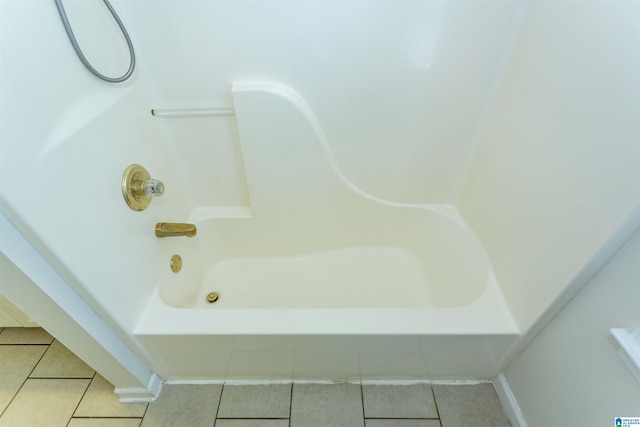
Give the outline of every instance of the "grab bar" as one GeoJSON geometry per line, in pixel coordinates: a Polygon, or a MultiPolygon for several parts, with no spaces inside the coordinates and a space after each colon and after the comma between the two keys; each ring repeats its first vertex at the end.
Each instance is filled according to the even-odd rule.
{"type": "Polygon", "coordinates": [[[211,108],[207,109],[152,109],[151,114],[156,117],[171,118],[205,117],[223,117],[234,116],[235,112],[233,108],[211,108]]]}

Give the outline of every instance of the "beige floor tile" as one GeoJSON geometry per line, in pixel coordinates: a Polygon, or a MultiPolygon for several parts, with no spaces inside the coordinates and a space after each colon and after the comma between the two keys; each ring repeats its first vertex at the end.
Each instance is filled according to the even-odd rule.
{"type": "Polygon", "coordinates": [[[503,410],[502,406],[492,384],[479,384],[477,385],[434,385],[433,388],[442,426],[443,427],[459,427],[471,425],[479,427],[507,427],[511,425],[503,410]]]}
{"type": "Polygon", "coordinates": [[[114,386],[97,373],[91,382],[73,417],[128,417],[133,418],[137,417],[142,418],[144,415],[147,407],[147,403],[123,403],[119,402],[118,398],[114,393],[114,386]]]}
{"type": "Polygon", "coordinates": [[[59,341],[55,340],[44,355],[30,376],[32,378],[93,378],[95,371],[60,343],[59,341]]]}
{"type": "Polygon", "coordinates": [[[51,344],[54,339],[50,334],[43,329],[38,327],[22,327],[20,328],[5,328],[0,334],[0,344],[51,344]]]}
{"type": "Polygon", "coordinates": [[[289,427],[289,420],[287,420],[251,419],[240,420],[236,419],[220,419],[216,421],[215,427],[289,427]]]}
{"type": "Polygon", "coordinates": [[[72,418],[67,427],[139,427],[142,421],[142,418],[72,418]]]}
{"type": "Polygon", "coordinates": [[[2,345],[0,348],[0,414],[4,410],[16,394],[40,359],[46,350],[48,346],[40,345],[2,345]]]}
{"type": "Polygon", "coordinates": [[[0,418],[0,427],[14,427],[18,426],[41,427],[63,427],[67,425],[76,407],[89,384],[89,379],[28,379],[0,418]]]}
{"type": "Polygon", "coordinates": [[[364,425],[361,389],[359,384],[294,384],[292,395],[290,427],[331,427],[360,426],[364,425]]]}
{"type": "Polygon", "coordinates": [[[291,395],[291,384],[272,384],[268,385],[230,385],[224,386],[218,412],[218,418],[289,418],[291,395]]]}
{"type": "Polygon", "coordinates": [[[142,423],[142,427],[156,427],[160,426],[173,427],[178,426],[201,427],[211,427],[214,423],[222,388],[222,385],[165,385],[159,398],[155,401],[150,403],[142,423]]]}
{"type": "Polygon", "coordinates": [[[435,419],[367,419],[364,427],[441,427],[439,420],[435,419]]]}
{"type": "Polygon", "coordinates": [[[364,384],[363,389],[364,412],[366,418],[439,418],[430,384],[394,385],[374,385],[364,384]]]}

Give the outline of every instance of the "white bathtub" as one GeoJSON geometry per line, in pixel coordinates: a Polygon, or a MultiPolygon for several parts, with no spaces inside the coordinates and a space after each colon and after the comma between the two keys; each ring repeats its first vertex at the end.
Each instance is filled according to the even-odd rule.
{"type": "Polygon", "coordinates": [[[144,316],[147,334],[156,329],[164,332],[198,334],[268,333],[272,334],[327,333],[357,334],[396,333],[451,333],[514,332],[513,322],[501,295],[485,253],[472,232],[464,227],[455,217],[425,209],[392,207],[380,205],[378,213],[370,207],[372,217],[355,219],[339,225],[335,217],[331,222],[335,229],[310,226],[314,232],[304,233],[305,225],[293,233],[294,225],[283,223],[262,229],[254,218],[208,219],[197,223],[198,235],[193,239],[175,239],[174,252],[181,255],[184,267],[177,274],[167,270],[144,316]],[[213,304],[206,302],[208,292],[217,292],[221,297],[213,304]]]}
{"type": "MultiPolygon", "coordinates": [[[[229,377],[228,371],[172,371],[172,366],[185,366],[184,357],[196,358],[192,364],[202,366],[213,357],[206,350],[201,361],[190,348],[197,342],[198,348],[221,348],[220,337],[250,336],[271,349],[272,339],[319,336],[379,337],[383,341],[390,336],[401,336],[431,348],[425,338],[455,336],[497,337],[502,347],[519,333],[500,291],[487,256],[479,240],[451,205],[409,205],[377,199],[354,186],[336,164],[318,122],[306,102],[293,90],[278,84],[234,85],[233,95],[250,198],[250,208],[201,208],[193,212],[189,220],[198,226],[196,238],[165,238],[160,242],[168,260],[174,252],[183,258],[182,271],[173,274],[167,267],[135,333],[167,370],[162,374],[174,378],[229,377]],[[221,297],[213,304],[206,302],[206,294],[216,291],[221,297]]],[[[464,375],[465,369],[436,370],[437,375],[464,375]]],[[[452,350],[439,343],[440,359],[445,360],[452,350]]],[[[360,368],[350,371],[348,378],[364,376],[360,368]]],[[[488,371],[497,373],[499,357],[488,357],[496,367],[488,371]]],[[[317,372],[312,369],[299,375],[313,378],[317,372]]],[[[424,378],[426,372],[416,372],[407,376],[424,378]]],[[[454,340],[455,348],[459,348],[461,340],[454,340]]],[[[475,351],[473,358],[485,360],[475,351]]],[[[475,346],[477,341],[465,340],[475,346]]]]}

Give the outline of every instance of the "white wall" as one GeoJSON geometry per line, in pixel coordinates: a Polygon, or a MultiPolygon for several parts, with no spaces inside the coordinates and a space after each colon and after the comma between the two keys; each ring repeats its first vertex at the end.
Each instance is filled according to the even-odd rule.
{"type": "Polygon", "coordinates": [[[617,347],[609,332],[610,328],[635,328],[640,326],[640,311],[637,306],[640,299],[640,229],[631,238],[605,265],[598,273],[537,337],[503,372],[518,402],[525,419],[529,427],[558,425],[613,426],[614,416],[640,416],[640,385],[625,366],[617,354],[617,347]]]}
{"type": "Polygon", "coordinates": [[[38,327],[38,325],[29,317],[8,300],[4,296],[0,295],[0,327],[38,327]]]}
{"type": "Polygon", "coordinates": [[[459,206],[465,218],[481,238],[491,256],[498,280],[514,316],[523,331],[527,331],[628,217],[640,207],[640,46],[640,4],[636,1],[598,1],[580,2],[534,1],[530,4],[511,58],[496,96],[483,138],[459,199],[459,206]]]}
{"type": "MultiPolygon", "coordinates": [[[[23,274],[16,274],[17,268],[0,251],[0,327],[35,327],[40,326],[22,311],[3,294],[7,280],[16,281],[15,285],[21,288],[25,288],[29,286],[36,286],[23,274]]],[[[2,237],[6,240],[6,235],[2,237]]]]}

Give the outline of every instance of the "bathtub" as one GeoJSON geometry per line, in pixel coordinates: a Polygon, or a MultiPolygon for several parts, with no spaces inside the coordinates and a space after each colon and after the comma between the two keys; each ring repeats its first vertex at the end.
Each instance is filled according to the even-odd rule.
{"type": "MultiPolygon", "coordinates": [[[[335,233],[316,225],[310,235],[304,233],[305,226],[283,223],[263,229],[250,218],[212,218],[197,222],[198,236],[190,240],[184,239],[175,250],[183,260],[182,270],[176,274],[168,270],[158,285],[138,330],[148,333],[155,329],[173,333],[206,334],[294,334],[459,333],[514,332],[513,322],[485,253],[473,233],[462,225],[459,218],[426,209],[377,206],[381,211],[372,218],[343,223],[335,233]],[[210,304],[205,297],[211,292],[219,293],[219,300],[210,304]]],[[[331,226],[335,227],[338,221],[333,217],[331,226]]]]}
{"type": "MultiPolygon", "coordinates": [[[[287,347],[297,362],[310,366],[291,343],[312,337],[374,339],[374,349],[386,349],[389,338],[409,340],[399,347],[413,348],[412,354],[422,354],[428,349],[431,376],[475,376],[459,364],[451,364],[451,352],[466,354],[467,363],[484,365],[472,372],[499,372],[499,350],[519,335],[482,245],[452,205],[411,205],[379,199],[355,186],[338,166],[313,111],[299,94],[282,84],[235,84],[232,92],[250,198],[250,207],[199,207],[188,220],[198,226],[196,238],[167,238],[160,241],[167,258],[179,253],[184,264],[177,274],[166,268],[137,326],[136,334],[157,363],[156,370],[166,378],[234,378],[228,368],[206,369],[212,359],[238,360],[231,355],[240,336],[252,351],[275,353],[287,347]],[[214,303],[207,302],[207,295],[213,291],[220,296],[214,303]],[[434,358],[445,362],[445,370],[433,366],[434,358]],[[465,335],[481,339],[452,339],[465,335]],[[459,346],[472,345],[463,353],[459,346]],[[439,356],[432,355],[436,346],[439,356]]],[[[318,377],[318,369],[306,369],[293,375],[293,365],[274,377],[318,377]]],[[[346,379],[369,377],[359,364],[339,378],[346,379]]],[[[423,379],[427,373],[421,367],[399,376],[423,379]]],[[[373,374],[396,372],[389,367],[377,366],[373,374]]],[[[333,376],[342,370],[335,366],[326,372],[333,376]]],[[[323,348],[336,348],[338,341],[329,341],[323,348]]],[[[237,371],[245,375],[253,370],[246,367],[237,371]]],[[[260,378],[268,369],[253,373],[260,378]]],[[[354,350],[358,360],[362,351],[354,350]]]]}

